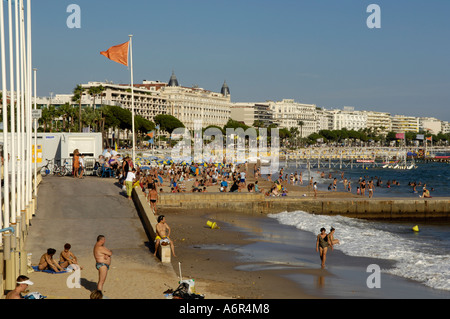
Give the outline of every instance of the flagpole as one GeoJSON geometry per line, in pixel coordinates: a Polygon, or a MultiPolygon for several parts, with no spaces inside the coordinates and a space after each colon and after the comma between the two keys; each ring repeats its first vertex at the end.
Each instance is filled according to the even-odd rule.
{"type": "Polygon", "coordinates": [[[133,73],[133,69],[132,40],[133,35],[129,35],[130,41],[129,39],[130,53],[130,61],[131,81],[131,93],[132,113],[132,157],[133,165],[135,165],[135,128],[134,115],[135,117],[134,108],[134,92],[133,73]]]}
{"type": "MultiPolygon", "coordinates": [[[[37,146],[37,119],[34,119],[34,169],[34,196],[37,196],[37,146]]],[[[34,76],[34,110],[38,109],[37,108],[37,104],[36,83],[36,78],[37,68],[33,68],[34,76]]]]}

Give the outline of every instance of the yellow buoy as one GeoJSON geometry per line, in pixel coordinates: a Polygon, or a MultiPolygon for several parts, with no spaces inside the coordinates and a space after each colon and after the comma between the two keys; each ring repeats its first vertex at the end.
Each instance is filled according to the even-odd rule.
{"type": "Polygon", "coordinates": [[[413,227],[412,230],[416,232],[420,231],[419,230],[419,228],[417,225],[413,227]]]}
{"type": "Polygon", "coordinates": [[[207,221],[207,226],[208,226],[212,229],[217,229],[219,228],[216,222],[207,221]]]}

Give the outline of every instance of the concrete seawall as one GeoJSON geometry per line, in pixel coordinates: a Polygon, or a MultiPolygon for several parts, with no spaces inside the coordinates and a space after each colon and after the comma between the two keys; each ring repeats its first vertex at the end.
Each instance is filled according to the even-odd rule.
{"type": "Polygon", "coordinates": [[[195,209],[226,210],[255,214],[266,214],[300,210],[315,214],[338,215],[355,218],[374,219],[450,219],[450,197],[425,199],[419,198],[329,198],[297,197],[267,197],[262,194],[248,193],[187,193],[167,194],[161,193],[158,207],[164,209],[184,209],[188,210],[195,209]]]}

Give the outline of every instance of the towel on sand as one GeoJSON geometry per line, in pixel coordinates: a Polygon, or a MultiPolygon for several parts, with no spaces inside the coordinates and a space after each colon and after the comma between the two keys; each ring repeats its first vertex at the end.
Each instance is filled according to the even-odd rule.
{"type": "Polygon", "coordinates": [[[33,270],[37,272],[44,272],[54,274],[68,273],[67,272],[66,270],[59,272],[55,272],[55,271],[51,269],[41,270],[38,269],[38,266],[32,266],[33,270]]]}

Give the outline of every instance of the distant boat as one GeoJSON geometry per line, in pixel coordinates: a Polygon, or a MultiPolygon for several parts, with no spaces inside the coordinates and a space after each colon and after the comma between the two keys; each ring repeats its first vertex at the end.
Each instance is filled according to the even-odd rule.
{"type": "Polygon", "coordinates": [[[355,161],[358,163],[374,163],[374,160],[359,159],[355,161]]]}

